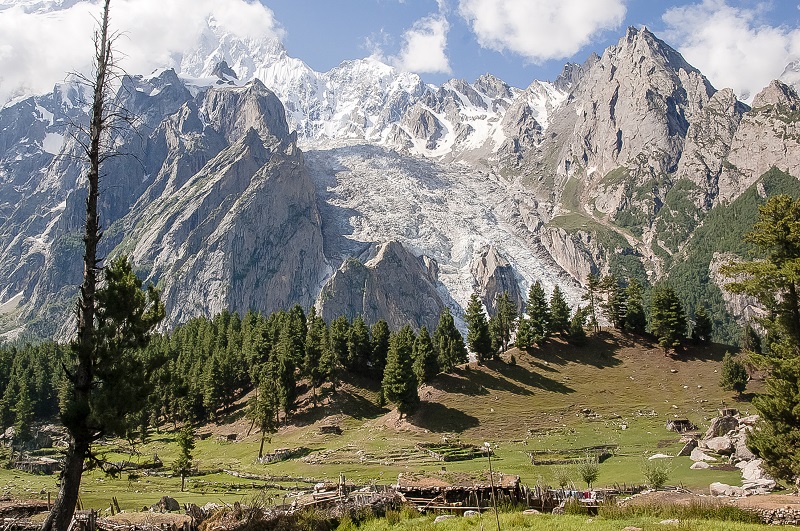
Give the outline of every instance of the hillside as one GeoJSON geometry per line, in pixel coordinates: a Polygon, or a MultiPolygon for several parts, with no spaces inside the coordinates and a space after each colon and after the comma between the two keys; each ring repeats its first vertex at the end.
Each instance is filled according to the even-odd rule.
{"type": "MultiPolygon", "coordinates": [[[[195,465],[202,471],[225,469],[276,478],[268,483],[307,486],[322,480],[335,481],[341,472],[354,483],[392,483],[400,473],[438,475],[447,480],[486,470],[485,458],[441,463],[420,450],[417,444],[461,441],[472,445],[493,444],[495,470],[518,475],[528,484],[553,482],[553,466],[533,466],[527,452],[540,451],[538,459],[581,458],[581,448],[605,444],[619,447],[600,467],[599,485],[643,482],[641,467],[644,457],[659,452],[674,455],[681,447],[678,434],[665,430],[666,420],[685,417],[703,429],[723,405],[749,411],[749,404],[718,388],[718,371],[725,346],[690,346],[676,357],[666,357],[657,345],[615,332],[603,332],[579,349],[554,339],[537,353],[507,352],[505,359],[515,356],[516,364],[493,360],[484,366],[464,365],[452,374],[442,374],[420,390],[422,405],[409,419],[398,420],[398,413],[377,407],[376,383],[350,377],[336,394],[327,394],[319,407],[312,407],[308,394],[301,398],[301,410],[268,441],[265,450],[302,448],[295,458],[267,465],[254,463],[261,436],[243,416],[243,400],[218,423],[199,427],[198,433],[211,435],[196,442],[195,465]],[[320,434],[320,426],[339,425],[343,434],[320,434]],[[221,439],[236,434],[235,442],[221,439]]],[[[111,494],[118,496],[123,506],[140,508],[143,502],[153,503],[166,492],[183,501],[216,501],[217,497],[240,499],[264,481],[246,480],[218,474],[188,478],[189,493],[180,494],[178,478],[142,477],[109,479],[94,471],[82,488],[83,498],[104,507],[111,494]]],[[[149,463],[155,453],[168,466],[178,454],[171,425],[149,434],[148,442],[131,453],[124,442],[101,448],[112,459],[149,463]]],[[[689,470],[689,458],[670,459],[670,482],[704,492],[714,480],[739,485],[740,473],[726,470],[689,470]]],[[[55,477],[39,477],[3,471],[0,476],[12,493],[54,490],[55,477]]],[[[758,390],[759,382],[750,382],[748,391],[758,390]]]]}

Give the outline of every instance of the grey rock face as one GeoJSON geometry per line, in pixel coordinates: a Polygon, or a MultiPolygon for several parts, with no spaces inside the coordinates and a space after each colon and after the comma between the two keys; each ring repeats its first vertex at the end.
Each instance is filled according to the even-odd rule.
{"type": "Polygon", "coordinates": [[[573,278],[580,283],[584,282],[590,273],[596,274],[600,272],[598,265],[604,263],[602,251],[599,247],[590,233],[583,231],[579,231],[571,234],[560,228],[549,226],[543,228],[541,232],[542,242],[557,264],[573,278]]]}
{"type": "Polygon", "coordinates": [[[726,265],[741,259],[732,253],[715,253],[709,266],[709,277],[720,289],[727,309],[731,315],[738,316],[743,322],[752,321],[765,315],[765,311],[754,297],[741,294],[735,294],[724,289],[724,286],[733,280],[721,273],[721,268],[726,265]]]}
{"type": "Polygon", "coordinates": [[[723,168],[723,164],[737,129],[744,113],[748,110],[746,106],[737,100],[735,95],[731,89],[723,89],[714,94],[700,113],[697,120],[692,123],[687,131],[685,147],[681,158],[675,180],[687,179],[696,185],[701,191],[694,199],[697,207],[706,210],[710,209],[719,191],[719,177],[723,168]]]}
{"type": "Polygon", "coordinates": [[[402,122],[413,138],[425,141],[426,148],[431,149],[435,149],[437,141],[442,136],[442,126],[438,119],[428,110],[420,106],[415,106],[409,113],[405,115],[402,122]]]}
{"type": "Polygon", "coordinates": [[[558,171],[569,174],[577,168],[596,168],[593,180],[604,176],[613,169],[642,157],[658,172],[667,173],[677,167],[689,124],[695,120],[714,92],[708,81],[676,52],[648,31],[630,28],[618,45],[607,49],[601,59],[592,65],[572,92],[572,101],[559,111],[558,119],[561,123],[556,141],[562,144],[558,171]]]}
{"type": "Polygon", "coordinates": [[[476,257],[472,265],[472,272],[478,286],[478,293],[490,315],[495,315],[497,308],[497,297],[505,292],[509,294],[509,299],[516,305],[518,309],[522,309],[524,302],[524,296],[520,291],[518,282],[515,276],[513,268],[509,262],[502,256],[494,246],[489,246],[476,257]]]}
{"type": "MultiPolygon", "coordinates": [[[[174,325],[196,315],[211,315],[225,309],[242,312],[252,309],[270,311],[298,303],[308,306],[314,301],[325,267],[315,189],[308,176],[303,157],[289,134],[281,102],[258,81],[243,87],[208,90],[196,101],[171,70],[150,78],[125,77],[117,102],[136,114],[135,130],[123,131],[117,142],[119,152],[136,154],[137,165],[122,155],[109,160],[101,194],[101,218],[106,228],[101,253],[110,257],[124,252],[132,257],[140,274],[161,287],[168,314],[167,325],[174,325]]],[[[37,320],[44,325],[34,331],[49,336],[71,333],[70,313],[81,272],[71,264],[79,263],[83,197],[79,179],[81,165],[66,157],[53,160],[39,184],[26,196],[48,214],[46,218],[16,209],[5,226],[19,229],[41,244],[28,250],[24,261],[14,256],[13,245],[2,244],[0,269],[15,263],[8,276],[17,282],[0,289],[23,291],[21,320],[37,320]]],[[[77,152],[78,145],[66,142],[63,149],[77,152]]]]}
{"type": "Polygon", "coordinates": [[[362,262],[354,258],[347,259],[322,288],[316,304],[323,318],[329,321],[343,314],[351,319],[360,314],[369,325],[384,318],[393,330],[408,324],[415,329],[425,325],[430,330],[435,329],[444,304],[437,290],[436,266],[434,261],[414,256],[398,242],[390,241],[371,248],[362,262]]]}
{"type": "Polygon", "coordinates": [[[730,202],[751,186],[770,168],[775,167],[792,175],[800,175],[800,125],[798,121],[800,105],[800,99],[794,89],[778,81],[774,81],[753,99],[753,108],[744,115],[732,141],[727,161],[719,180],[719,202],[730,202]]]}
{"type": "Polygon", "coordinates": [[[732,440],[726,436],[720,436],[719,437],[715,437],[703,441],[703,445],[710,450],[722,455],[730,455],[733,450],[732,440]]]}

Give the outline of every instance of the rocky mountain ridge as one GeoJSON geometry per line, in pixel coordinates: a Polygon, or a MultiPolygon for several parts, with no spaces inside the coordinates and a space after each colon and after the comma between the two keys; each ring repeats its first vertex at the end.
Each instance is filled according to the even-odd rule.
{"type": "MultiPolygon", "coordinates": [[[[710,211],[735,200],[772,167],[799,176],[798,96],[792,87],[776,80],[753,100],[752,109],[737,100],[730,90],[718,91],[678,53],[647,30],[630,28],[617,45],[579,65],[569,64],[554,83],[536,81],[522,91],[486,74],[471,84],[458,79],[433,88],[372,58],[347,62],[323,74],[288,56],[277,41],[241,43],[212,26],[202,48],[183,55],[181,73],[164,69],[147,76],[125,76],[116,102],[137,117],[132,129],[121,132],[105,170],[109,181],[101,196],[105,255],[130,254],[141,276],[162,287],[171,325],[223,309],[272,311],[292,304],[317,305],[324,315],[346,314],[432,327],[440,309],[449,305],[457,316],[475,290],[491,312],[495,294],[507,289],[520,304],[530,284],[539,279],[548,291],[559,283],[573,304],[580,303],[580,285],[590,272],[613,273],[652,282],[669,274],[669,262],[686,248],[710,211]]],[[[0,110],[0,328],[10,338],[24,330],[41,335],[69,335],[69,312],[74,299],[82,204],[80,147],[71,124],[86,121],[85,93],[79,84],[66,81],[49,94],[22,99],[0,110]]]]}

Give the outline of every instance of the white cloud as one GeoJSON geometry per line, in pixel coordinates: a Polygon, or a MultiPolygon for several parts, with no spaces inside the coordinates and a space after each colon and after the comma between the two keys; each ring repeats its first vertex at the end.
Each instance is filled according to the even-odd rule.
{"type": "Polygon", "coordinates": [[[404,43],[400,53],[396,56],[389,59],[392,65],[399,69],[417,73],[443,73],[448,74],[452,73],[446,51],[449,23],[444,15],[438,14],[420,19],[408,30],[404,34],[403,39],[404,43]]]}
{"type": "Polygon", "coordinates": [[[499,51],[509,50],[536,62],[570,57],[591,41],[593,36],[601,30],[618,28],[624,20],[626,8],[623,0],[459,0],[460,15],[469,22],[481,46],[499,51]]]}
{"type": "MultiPolygon", "coordinates": [[[[253,0],[115,0],[111,5],[111,27],[118,35],[117,48],[121,67],[132,73],[148,73],[158,67],[179,67],[182,52],[203,47],[204,31],[208,32],[209,18],[239,38],[282,38],[283,32],[270,9],[253,0]]],[[[50,4],[56,6],[52,12],[45,13],[40,9],[26,9],[21,5],[0,10],[0,105],[19,94],[48,92],[71,71],[89,73],[93,51],[92,36],[100,10],[99,1],[93,0],[50,4]]]]}
{"type": "Polygon", "coordinates": [[[770,26],[760,22],[760,12],[756,9],[737,8],[730,5],[724,0],[705,0],[701,3],[668,10],[662,17],[668,27],[665,38],[674,44],[689,62],[702,71],[717,88],[731,87],[741,99],[749,100],[772,80],[779,77],[789,62],[800,58],[800,29],[770,26]]]}

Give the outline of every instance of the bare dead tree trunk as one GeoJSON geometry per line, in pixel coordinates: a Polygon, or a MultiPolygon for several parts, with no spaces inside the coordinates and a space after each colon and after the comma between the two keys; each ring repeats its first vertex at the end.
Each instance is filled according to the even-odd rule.
{"type": "Polygon", "coordinates": [[[102,236],[98,212],[99,176],[101,157],[101,142],[105,127],[105,105],[110,76],[109,71],[112,65],[112,53],[108,31],[109,9],[110,0],[105,0],[100,28],[95,37],[96,54],[95,59],[96,75],[93,88],[93,102],[88,145],[85,150],[89,161],[88,179],[88,196],[86,202],[86,216],[84,236],[83,278],[77,310],[77,336],[72,346],[77,362],[70,377],[72,386],[75,415],[65,423],[72,440],[67,453],[59,492],[51,512],[43,524],[42,531],[67,531],[73,516],[79,493],[84,461],[88,454],[94,434],[88,424],[90,409],[90,397],[94,375],[93,364],[95,349],[95,320],[97,279],[99,271],[97,253],[98,242],[102,236]]]}

